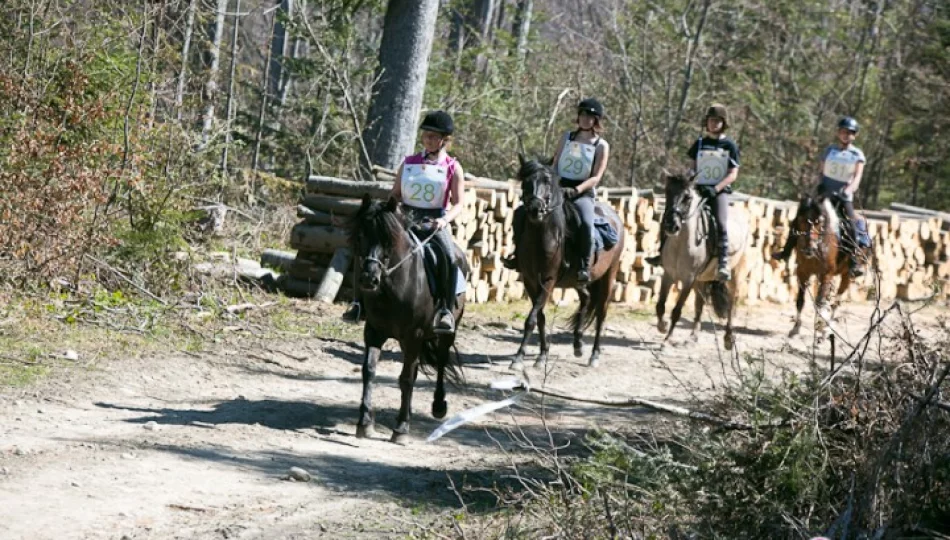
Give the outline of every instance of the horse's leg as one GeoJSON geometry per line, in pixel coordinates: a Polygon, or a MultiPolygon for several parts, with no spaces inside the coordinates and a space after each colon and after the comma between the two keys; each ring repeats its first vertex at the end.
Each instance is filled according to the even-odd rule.
{"type": "Polygon", "coordinates": [[[732,323],[733,315],[736,308],[738,283],[736,279],[732,279],[727,284],[729,300],[730,303],[728,312],[724,337],[724,348],[730,352],[735,346],[735,337],[733,332],[732,323]]]}
{"type": "Polygon", "coordinates": [[[539,356],[534,365],[537,368],[543,368],[546,364],[548,360],[549,350],[550,345],[547,339],[546,326],[546,317],[544,311],[547,300],[550,296],[554,286],[553,280],[543,285],[544,297],[539,306],[537,322],[538,323],[539,343],[540,351],[539,356]]]}
{"type": "Polygon", "coordinates": [[[610,300],[610,294],[612,290],[616,272],[612,269],[609,275],[596,282],[592,296],[592,309],[596,309],[595,330],[594,344],[588,366],[593,368],[598,366],[600,353],[600,341],[602,330],[610,300]]]}
{"type": "Polygon", "coordinates": [[[693,328],[690,335],[690,339],[694,342],[698,340],[702,322],[702,315],[705,304],[705,295],[708,288],[700,286],[694,292],[694,307],[695,315],[693,328]]]}
{"type": "Polygon", "coordinates": [[[426,346],[422,343],[405,341],[400,343],[403,353],[403,364],[399,379],[399,384],[401,395],[400,409],[397,418],[396,426],[391,437],[391,442],[401,444],[407,442],[409,433],[411,412],[411,405],[414,386],[418,373],[420,348],[426,346]]]}
{"type": "Polygon", "coordinates": [[[386,340],[371,324],[366,323],[364,330],[364,340],[365,348],[363,365],[361,370],[363,387],[356,436],[360,438],[367,438],[375,435],[374,425],[375,421],[372,402],[372,389],[376,373],[377,364],[380,356],[382,346],[386,340]]]}
{"type": "Polygon", "coordinates": [[[836,311],[840,305],[842,296],[846,294],[852,282],[850,272],[846,271],[841,274],[841,280],[832,305],[831,316],[832,320],[836,320],[836,311]]]}
{"type": "Polygon", "coordinates": [[[540,284],[532,280],[525,283],[527,291],[532,302],[532,307],[525,321],[522,341],[509,368],[509,369],[519,371],[524,369],[523,363],[527,341],[535,329],[537,325],[539,313],[543,309],[544,305],[547,300],[547,291],[540,284]]]}
{"type": "Polygon", "coordinates": [[[829,271],[820,277],[818,293],[815,299],[816,309],[815,330],[818,341],[824,340],[830,333],[831,313],[829,305],[829,299],[833,286],[833,276],[829,271]]]}
{"type": "Polygon", "coordinates": [[[438,337],[437,353],[438,359],[436,389],[434,395],[432,406],[432,417],[439,419],[444,418],[447,412],[448,406],[445,397],[446,395],[444,383],[446,369],[450,361],[451,348],[453,339],[453,336],[447,335],[438,337]]]}
{"type": "Polygon", "coordinates": [[[803,280],[799,277],[799,285],[796,300],[796,313],[793,327],[789,333],[789,337],[794,337],[799,335],[802,323],[801,316],[802,310],[804,306],[806,290],[809,284],[809,279],[807,278],[803,280]]]}
{"type": "Polygon", "coordinates": [[[694,283],[693,281],[684,281],[675,305],[671,314],[671,318],[669,330],[664,340],[664,341],[668,341],[681,317],[683,308],[692,290],[694,283]]]}
{"type": "Polygon", "coordinates": [[[579,296],[579,304],[578,309],[573,318],[573,339],[574,357],[580,357],[583,355],[583,328],[587,310],[590,309],[591,301],[591,293],[588,286],[576,289],[579,296]]]}
{"type": "Polygon", "coordinates": [[[670,290],[673,284],[673,281],[668,272],[664,272],[661,279],[661,287],[657,301],[656,312],[658,320],[657,321],[657,329],[662,334],[667,334],[668,328],[664,319],[666,301],[669,295],[670,290]]]}

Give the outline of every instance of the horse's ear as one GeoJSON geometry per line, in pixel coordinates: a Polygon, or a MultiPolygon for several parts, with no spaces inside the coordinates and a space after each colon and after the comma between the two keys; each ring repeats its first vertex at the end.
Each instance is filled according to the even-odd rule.
{"type": "Polygon", "coordinates": [[[399,201],[394,196],[390,196],[386,203],[385,209],[389,212],[397,212],[399,205],[399,201]]]}
{"type": "Polygon", "coordinates": [[[523,167],[527,161],[524,154],[521,152],[518,153],[519,165],[521,167],[523,167]]]}
{"type": "Polygon", "coordinates": [[[358,213],[364,213],[369,207],[373,200],[369,193],[364,193],[362,199],[361,205],[358,213]]]}

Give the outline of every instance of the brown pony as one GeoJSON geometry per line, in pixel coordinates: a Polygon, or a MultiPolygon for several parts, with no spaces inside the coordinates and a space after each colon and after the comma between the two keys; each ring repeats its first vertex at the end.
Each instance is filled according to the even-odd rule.
{"type": "Polygon", "coordinates": [[[846,292],[852,281],[850,274],[849,253],[841,241],[847,227],[842,227],[842,220],[829,197],[807,195],[802,198],[795,217],[791,224],[791,234],[796,237],[795,248],[797,264],[796,275],[799,286],[796,301],[796,315],[794,325],[789,334],[790,338],[799,335],[801,327],[801,314],[805,299],[805,293],[813,275],[818,277],[818,292],[814,301],[817,312],[815,330],[819,340],[832,335],[831,325],[842,294],[846,292]],[[833,279],[841,276],[837,291],[832,298],[833,279]]]}
{"type": "Polygon", "coordinates": [[[569,217],[576,212],[572,203],[565,200],[556,175],[551,168],[535,160],[527,161],[519,155],[521,165],[518,177],[522,183],[525,218],[524,230],[517,239],[518,268],[533,306],[525,322],[523,339],[509,369],[522,370],[526,343],[537,325],[540,341],[540,354],[534,367],[542,367],[546,364],[549,348],[545,328],[544,308],[555,287],[572,287],[577,290],[580,301],[578,309],[572,319],[575,357],[583,356],[583,330],[596,320],[593,350],[588,365],[595,368],[599,362],[601,332],[619,266],[624,244],[624,226],[614,209],[598,202],[595,209],[597,216],[606,219],[618,234],[618,241],[611,249],[600,251],[591,266],[591,280],[587,285],[577,284],[575,272],[562,272],[564,260],[573,260],[569,247],[569,217]]]}

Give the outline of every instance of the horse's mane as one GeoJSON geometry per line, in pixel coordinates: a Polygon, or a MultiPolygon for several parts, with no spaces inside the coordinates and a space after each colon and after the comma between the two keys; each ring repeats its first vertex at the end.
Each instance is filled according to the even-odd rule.
{"type": "Polygon", "coordinates": [[[359,253],[361,239],[368,239],[371,244],[378,244],[387,250],[405,251],[408,247],[407,238],[404,233],[408,228],[407,218],[400,212],[398,202],[393,199],[384,202],[370,199],[367,195],[364,200],[359,210],[349,222],[349,242],[355,253],[359,253]]]}

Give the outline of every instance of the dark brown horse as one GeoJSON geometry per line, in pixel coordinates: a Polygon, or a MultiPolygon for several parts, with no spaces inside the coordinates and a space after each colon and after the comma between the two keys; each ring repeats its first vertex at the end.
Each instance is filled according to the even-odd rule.
{"type": "Polygon", "coordinates": [[[619,235],[618,242],[608,250],[599,251],[591,265],[591,282],[583,285],[576,281],[576,272],[563,272],[564,260],[572,260],[569,238],[569,221],[578,217],[572,203],[565,200],[556,175],[551,168],[537,161],[527,161],[520,155],[521,166],[518,176],[522,183],[523,200],[526,217],[523,230],[517,239],[518,268],[533,306],[525,322],[522,342],[510,367],[514,370],[522,370],[526,343],[537,325],[540,341],[540,354],[534,367],[542,367],[547,363],[549,347],[546,333],[544,308],[555,287],[572,287],[577,290],[580,301],[578,310],[572,318],[574,353],[577,358],[583,355],[583,330],[596,320],[593,350],[588,365],[594,368],[599,362],[601,333],[624,245],[624,226],[614,209],[601,203],[596,204],[596,215],[606,220],[619,235]]]}
{"type": "MultiPolygon", "coordinates": [[[[403,367],[399,378],[401,404],[391,441],[402,442],[408,437],[413,389],[420,367],[434,368],[437,375],[432,414],[436,419],[446,416],[445,379],[455,382],[461,379],[459,356],[451,354],[456,335],[435,335],[432,324],[436,311],[436,303],[429,289],[421,245],[429,235],[423,230],[418,235],[411,233],[413,226],[401,212],[395,198],[383,204],[366,196],[351,225],[350,240],[359,270],[358,282],[366,315],[364,331],[365,353],[362,370],[363,390],[356,437],[374,436],[374,416],[372,402],[372,387],[382,346],[390,338],[398,340],[403,356],[403,367]]],[[[464,309],[464,295],[459,295],[454,316],[460,322],[464,309]]],[[[456,245],[456,261],[466,261],[456,245]]],[[[468,267],[462,262],[464,275],[468,274],[468,267]]]]}
{"type": "MultiPolygon", "coordinates": [[[[801,327],[801,314],[804,304],[806,291],[813,276],[818,277],[818,292],[814,300],[816,309],[815,329],[818,340],[832,335],[831,325],[842,294],[846,292],[851,283],[849,249],[854,249],[851,242],[846,243],[841,240],[847,228],[842,226],[843,220],[836,211],[830,197],[820,197],[804,196],[800,202],[797,213],[791,224],[790,234],[795,235],[796,273],[799,287],[796,300],[796,318],[789,337],[799,335],[801,327]],[[836,293],[832,295],[835,277],[841,277],[836,293]]],[[[865,252],[858,256],[866,256],[865,252]]]]}

